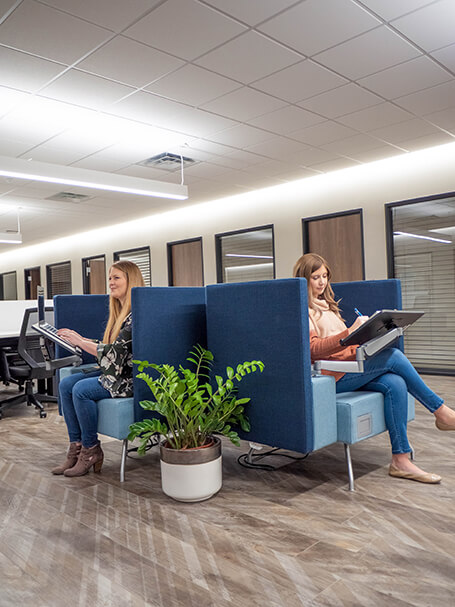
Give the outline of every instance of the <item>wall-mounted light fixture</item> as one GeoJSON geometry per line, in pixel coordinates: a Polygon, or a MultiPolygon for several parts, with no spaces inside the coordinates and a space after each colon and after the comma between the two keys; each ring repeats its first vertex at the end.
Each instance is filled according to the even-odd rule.
{"type": "Polygon", "coordinates": [[[69,167],[34,161],[0,156],[0,176],[28,180],[76,186],[94,189],[153,197],[158,197],[182,200],[188,199],[188,187],[183,185],[121,175],[74,167],[69,167]]]}

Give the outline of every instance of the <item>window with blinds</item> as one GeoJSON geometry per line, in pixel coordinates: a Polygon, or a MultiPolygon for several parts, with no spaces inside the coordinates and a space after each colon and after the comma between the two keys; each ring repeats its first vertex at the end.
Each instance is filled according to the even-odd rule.
{"type": "Polygon", "coordinates": [[[252,281],[273,279],[275,275],[274,244],[273,226],[264,226],[262,227],[216,235],[217,273],[217,281],[227,283],[252,281]]]}
{"type": "Polygon", "coordinates": [[[17,300],[17,276],[16,271],[13,271],[0,274],[0,300],[17,300]]]}
{"type": "Polygon", "coordinates": [[[393,275],[401,280],[403,303],[403,309],[420,310],[425,312],[424,316],[405,331],[405,352],[419,371],[434,373],[455,374],[455,196],[449,196],[444,198],[428,199],[396,206],[389,205],[389,223],[393,246],[393,275]]]}
{"type": "Polygon", "coordinates": [[[71,269],[71,261],[46,265],[47,289],[47,295],[48,299],[52,299],[54,295],[61,294],[72,294],[71,269]]]}
{"type": "Polygon", "coordinates": [[[144,280],[146,286],[151,286],[151,270],[150,247],[142,247],[144,248],[133,249],[115,252],[114,253],[114,262],[118,261],[127,260],[135,263],[141,270],[144,280]]]}

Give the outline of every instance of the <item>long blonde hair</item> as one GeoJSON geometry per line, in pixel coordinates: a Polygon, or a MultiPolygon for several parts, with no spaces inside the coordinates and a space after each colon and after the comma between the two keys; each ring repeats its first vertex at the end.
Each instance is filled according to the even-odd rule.
{"type": "Polygon", "coordinates": [[[316,312],[320,312],[319,311],[314,303],[314,298],[312,290],[310,286],[310,280],[313,273],[317,271],[323,266],[326,268],[328,281],[325,289],[319,298],[325,300],[329,306],[329,309],[341,318],[338,302],[335,300],[334,293],[331,287],[330,282],[332,274],[330,269],[325,259],[317,254],[309,253],[300,257],[295,264],[293,270],[293,276],[305,278],[307,281],[308,295],[308,303],[309,307],[316,312]]]}
{"type": "Polygon", "coordinates": [[[114,268],[118,269],[126,275],[127,283],[127,291],[123,305],[119,300],[111,295],[109,299],[109,316],[103,338],[103,343],[112,343],[118,337],[122,323],[131,311],[131,289],[134,287],[144,286],[144,280],[141,272],[138,266],[132,262],[127,260],[123,260],[114,263],[111,267],[110,271],[114,268]]]}

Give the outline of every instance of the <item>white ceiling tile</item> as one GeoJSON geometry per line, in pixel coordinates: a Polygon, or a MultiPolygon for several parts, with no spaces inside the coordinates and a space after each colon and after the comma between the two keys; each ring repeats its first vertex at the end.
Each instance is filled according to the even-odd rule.
{"type": "Polygon", "coordinates": [[[248,84],[295,63],[302,59],[298,54],[285,48],[281,45],[269,40],[256,32],[250,31],[229,42],[205,55],[196,61],[197,64],[212,70],[220,74],[237,80],[243,83],[248,84]]]}
{"type": "Polygon", "coordinates": [[[382,102],[381,98],[353,83],[351,83],[326,92],[306,100],[299,103],[299,105],[310,111],[314,111],[329,118],[333,118],[357,111],[364,108],[378,104],[382,102]]]}
{"type": "Polygon", "coordinates": [[[112,36],[111,32],[54,9],[30,0],[24,0],[0,27],[0,39],[3,44],[48,58],[66,64],[70,64],[112,36]]]}
{"type": "Polygon", "coordinates": [[[318,163],[325,162],[339,158],[338,154],[333,153],[326,150],[302,144],[302,147],[298,150],[287,156],[283,156],[282,160],[289,163],[296,164],[300,166],[310,166],[318,163]]]}
{"type": "Polygon", "coordinates": [[[414,151],[437,146],[452,143],[455,141],[455,137],[443,132],[432,134],[421,137],[415,139],[411,139],[401,142],[399,145],[410,151],[414,151]]]}
{"type": "Polygon", "coordinates": [[[308,56],[312,55],[380,25],[379,21],[350,0],[307,0],[264,23],[258,29],[281,41],[308,56]]]}
{"type": "Polygon", "coordinates": [[[85,154],[71,147],[54,147],[50,145],[40,145],[27,152],[26,157],[35,161],[58,164],[56,165],[69,165],[85,156],[85,154]]]}
{"type": "Polygon", "coordinates": [[[400,155],[405,152],[397,147],[390,145],[384,145],[384,146],[372,149],[373,150],[359,150],[356,152],[351,152],[349,156],[358,161],[364,163],[374,162],[383,159],[400,155]]]}
{"type": "Polygon", "coordinates": [[[27,93],[10,89],[6,87],[0,86],[0,116],[2,116],[11,110],[15,109],[21,104],[33,98],[29,93],[27,93]]]}
{"type": "Polygon", "coordinates": [[[390,103],[381,103],[381,104],[342,116],[337,119],[341,123],[361,131],[367,131],[404,121],[412,118],[412,114],[390,103]]]}
{"type": "Polygon", "coordinates": [[[324,119],[316,114],[295,106],[287,106],[260,116],[249,121],[249,124],[272,131],[278,134],[287,134],[296,130],[302,128],[324,121],[324,119]]]}
{"type": "Polygon", "coordinates": [[[370,134],[378,138],[393,144],[399,144],[404,141],[412,138],[413,139],[421,136],[435,134],[439,132],[438,129],[427,122],[416,118],[390,126],[372,130],[370,134]]]}
{"type": "Polygon", "coordinates": [[[305,60],[269,76],[254,83],[254,87],[271,94],[291,102],[295,102],[303,100],[347,83],[347,80],[310,60],[305,60]]]}
{"type": "Polygon", "coordinates": [[[31,55],[9,49],[5,47],[0,47],[0,81],[2,85],[15,88],[23,91],[34,92],[44,85],[50,80],[66,69],[66,66],[39,58],[31,55]]]}
{"type": "Polygon", "coordinates": [[[290,137],[309,144],[313,146],[317,146],[350,136],[358,133],[350,128],[332,121],[325,121],[325,122],[306,128],[298,130],[289,134],[290,137]]]}
{"type": "Polygon", "coordinates": [[[412,12],[421,7],[429,4],[435,0],[362,0],[362,3],[373,11],[382,18],[387,21],[412,12]]]}
{"type": "Polygon", "coordinates": [[[398,105],[418,115],[423,115],[446,109],[454,105],[455,93],[455,81],[451,81],[431,88],[398,98],[395,101],[398,105]]]}
{"type": "Polygon", "coordinates": [[[432,55],[433,57],[451,70],[455,72],[455,44],[451,44],[451,45],[441,49],[433,52],[432,55]]]}
{"type": "Polygon", "coordinates": [[[194,65],[187,65],[167,76],[164,77],[146,87],[145,90],[195,106],[200,106],[200,105],[236,89],[241,86],[239,83],[194,65]]]}
{"type": "Polygon", "coordinates": [[[154,124],[159,126],[168,124],[179,110],[180,106],[177,102],[170,101],[150,93],[139,91],[116,103],[110,109],[110,113],[130,119],[139,121],[150,124],[154,124]]]}
{"type": "Polygon", "coordinates": [[[219,9],[223,12],[252,26],[253,26],[267,19],[291,5],[295,3],[295,0],[248,0],[246,3],[245,0],[231,0],[227,3],[226,0],[207,0],[207,4],[219,9]]]}
{"type": "Polygon", "coordinates": [[[42,0],[43,3],[71,14],[75,16],[98,25],[115,31],[119,31],[135,21],[143,14],[156,6],[162,0],[128,0],[128,2],[121,0],[92,0],[57,0],[42,0]]]}
{"type": "Polygon", "coordinates": [[[203,105],[201,107],[215,113],[243,122],[247,121],[253,118],[284,106],[285,102],[247,87],[242,88],[227,94],[203,105]]]}
{"type": "Polygon", "coordinates": [[[77,70],[72,69],[40,91],[40,95],[50,98],[90,108],[99,110],[103,109],[134,91],[134,89],[118,83],[77,70]]]}
{"type": "Polygon", "coordinates": [[[231,149],[231,153],[223,157],[221,161],[227,166],[234,168],[240,169],[244,168],[248,166],[252,166],[260,162],[263,162],[263,157],[245,150],[236,149],[236,150],[231,149]]]}
{"type": "Polygon", "coordinates": [[[181,105],[179,111],[171,122],[165,125],[169,129],[191,136],[197,136],[208,137],[215,133],[233,126],[236,123],[230,119],[220,116],[215,115],[202,109],[196,109],[181,105]]]}
{"type": "Polygon", "coordinates": [[[418,45],[427,51],[431,51],[454,43],[455,3],[451,0],[441,0],[421,8],[408,15],[399,18],[393,21],[392,25],[418,45]]]}
{"type": "Polygon", "coordinates": [[[253,145],[246,148],[248,151],[268,157],[276,160],[280,160],[285,157],[288,157],[300,151],[305,146],[300,142],[283,137],[274,137],[263,142],[253,145]]]}
{"type": "Polygon", "coordinates": [[[242,149],[246,147],[266,140],[272,137],[272,135],[266,131],[245,125],[239,125],[216,134],[211,137],[214,142],[226,145],[230,145],[234,147],[242,149]]]}
{"type": "Polygon", "coordinates": [[[133,86],[141,87],[184,65],[183,61],[138,42],[121,36],[117,36],[77,65],[77,68],[133,86]]]}
{"type": "Polygon", "coordinates": [[[321,163],[316,164],[310,166],[315,170],[325,173],[340,170],[358,165],[359,163],[354,160],[352,160],[345,158],[339,158],[321,163]]]}
{"type": "Polygon", "coordinates": [[[425,56],[421,56],[396,66],[387,69],[368,77],[358,80],[359,84],[388,99],[392,99],[442,83],[454,78],[446,71],[429,58],[425,56]]]}
{"type": "Polygon", "coordinates": [[[342,155],[353,157],[355,158],[356,153],[373,150],[384,146],[383,142],[364,134],[358,134],[354,136],[329,143],[324,145],[323,148],[329,151],[342,155]]]}
{"type": "Polygon", "coordinates": [[[444,110],[426,115],[425,114],[425,119],[439,127],[453,132],[455,128],[455,106],[444,110]]]}
{"type": "Polygon", "coordinates": [[[125,31],[124,35],[184,59],[191,60],[227,41],[246,30],[244,26],[221,14],[192,0],[168,0],[125,31]]]}
{"type": "Polygon", "coordinates": [[[410,44],[385,26],[382,26],[328,50],[316,56],[317,61],[349,78],[355,80],[416,57],[421,53],[410,44]]]}
{"type": "Polygon", "coordinates": [[[18,140],[10,139],[3,136],[0,139],[0,155],[5,156],[16,157],[26,152],[30,148],[30,144],[26,142],[18,140]]]}

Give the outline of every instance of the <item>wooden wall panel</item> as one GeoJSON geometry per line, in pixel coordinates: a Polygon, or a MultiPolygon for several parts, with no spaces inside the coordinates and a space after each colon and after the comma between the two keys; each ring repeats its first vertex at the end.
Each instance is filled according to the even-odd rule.
{"type": "Polygon", "coordinates": [[[170,264],[170,286],[204,286],[203,273],[202,248],[202,243],[199,239],[197,240],[173,244],[169,246],[170,264]]]}

